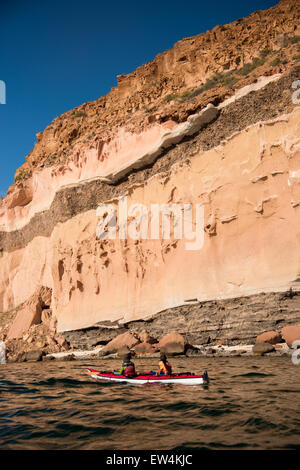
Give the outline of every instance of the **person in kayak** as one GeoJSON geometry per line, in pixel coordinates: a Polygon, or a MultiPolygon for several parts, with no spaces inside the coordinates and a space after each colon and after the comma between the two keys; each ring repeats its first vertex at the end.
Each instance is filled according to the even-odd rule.
{"type": "Polygon", "coordinates": [[[171,364],[167,361],[167,358],[165,354],[161,354],[160,358],[158,375],[168,375],[168,376],[172,375],[172,368],[171,364]]]}
{"type": "Polygon", "coordinates": [[[118,370],[114,371],[115,374],[120,375],[124,375],[130,377],[132,377],[136,375],[135,369],[135,365],[134,364],[131,360],[131,353],[129,353],[124,356],[122,367],[118,370]]]}

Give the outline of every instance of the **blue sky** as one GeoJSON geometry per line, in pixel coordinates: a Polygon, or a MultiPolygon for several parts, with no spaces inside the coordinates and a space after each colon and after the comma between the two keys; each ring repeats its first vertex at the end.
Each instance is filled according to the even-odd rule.
{"type": "Polygon", "coordinates": [[[5,195],[9,185],[13,184],[15,171],[23,162],[36,141],[36,133],[44,129],[56,116],[85,102],[93,100],[105,94],[117,84],[116,75],[130,73],[141,65],[154,59],[157,54],[172,47],[177,40],[204,32],[218,24],[225,24],[256,11],[268,8],[277,4],[276,0],[230,0],[226,2],[217,0],[213,2],[197,0],[184,2],[175,0],[145,2],[141,1],[115,1],[106,2],[91,0],[0,0],[0,79],[6,83],[6,105],[0,104],[0,198],[5,195]]]}

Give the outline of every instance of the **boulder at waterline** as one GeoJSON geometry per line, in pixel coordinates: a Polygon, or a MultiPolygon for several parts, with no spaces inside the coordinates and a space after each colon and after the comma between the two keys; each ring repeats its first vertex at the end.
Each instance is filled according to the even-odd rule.
{"type": "Polygon", "coordinates": [[[290,348],[292,347],[294,341],[300,341],[300,324],[296,324],[296,325],[287,326],[283,328],[282,328],[281,332],[282,336],[290,348]]]}
{"type": "Polygon", "coordinates": [[[270,352],[275,351],[275,349],[274,345],[267,343],[257,343],[253,346],[252,351],[254,355],[263,355],[270,352]]]}
{"type": "Polygon", "coordinates": [[[135,346],[140,343],[140,340],[132,333],[128,331],[120,335],[113,339],[108,343],[107,343],[103,349],[103,351],[107,351],[109,353],[113,353],[117,352],[123,348],[127,348],[126,347],[130,350],[131,349],[135,346]]]}
{"type": "Polygon", "coordinates": [[[134,349],[136,354],[152,354],[157,352],[158,348],[156,347],[152,344],[145,342],[139,343],[141,344],[136,345],[134,349]]]}
{"type": "Polygon", "coordinates": [[[142,343],[154,344],[158,342],[153,336],[146,332],[146,330],[143,330],[142,332],[137,335],[142,343]]]}
{"type": "Polygon", "coordinates": [[[176,332],[172,332],[162,337],[158,344],[161,353],[163,353],[171,355],[184,354],[185,352],[185,341],[183,336],[176,332]]]}
{"type": "Polygon", "coordinates": [[[282,340],[281,334],[275,331],[268,331],[259,335],[256,339],[256,343],[263,343],[276,344],[281,342],[282,340]]]}

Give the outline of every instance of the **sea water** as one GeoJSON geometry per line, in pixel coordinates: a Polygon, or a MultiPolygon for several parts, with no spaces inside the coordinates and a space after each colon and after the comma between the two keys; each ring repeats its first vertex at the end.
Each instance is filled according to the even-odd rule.
{"type": "MultiPolygon", "coordinates": [[[[198,373],[208,370],[211,383],[207,386],[162,385],[157,384],[133,385],[105,382],[93,382],[84,371],[89,366],[103,370],[112,370],[120,366],[120,361],[111,360],[6,364],[0,366],[0,449],[98,450],[170,449],[174,451],[192,449],[300,449],[300,365],[294,365],[289,357],[245,357],[207,358],[172,358],[171,362],[174,370],[178,372],[188,371],[198,373]]],[[[158,368],[155,359],[135,359],[136,370],[145,371],[158,368]]]]}

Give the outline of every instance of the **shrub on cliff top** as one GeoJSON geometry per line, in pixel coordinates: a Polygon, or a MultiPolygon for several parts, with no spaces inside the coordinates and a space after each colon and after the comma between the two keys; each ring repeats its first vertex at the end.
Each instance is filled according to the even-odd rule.
{"type": "Polygon", "coordinates": [[[82,117],[86,117],[87,115],[85,112],[81,111],[78,112],[73,114],[74,117],[77,118],[82,117]]]}
{"type": "Polygon", "coordinates": [[[218,72],[217,72],[209,78],[206,81],[202,86],[193,91],[194,92],[189,93],[188,99],[191,99],[197,96],[203,92],[211,89],[215,87],[220,84],[225,86],[232,87],[239,79],[239,78],[233,75],[236,71],[237,70],[232,70],[224,73],[218,72]]]}
{"type": "Polygon", "coordinates": [[[281,59],[278,57],[274,59],[270,64],[272,67],[279,65],[281,63],[281,59]]]}
{"type": "Polygon", "coordinates": [[[237,70],[237,73],[240,75],[245,76],[252,72],[252,71],[258,67],[262,66],[265,62],[265,58],[261,57],[262,58],[255,57],[251,63],[246,63],[241,69],[237,70]]]}
{"type": "Polygon", "coordinates": [[[186,91],[182,93],[181,98],[186,98],[190,96],[192,92],[190,90],[186,90],[186,91]]]}
{"type": "Polygon", "coordinates": [[[300,42],[300,36],[298,35],[295,36],[291,38],[289,38],[289,42],[292,44],[294,44],[300,42]]]}
{"type": "Polygon", "coordinates": [[[20,181],[29,177],[30,176],[30,172],[28,172],[23,169],[21,169],[18,173],[15,178],[15,181],[20,181]]]}
{"type": "Polygon", "coordinates": [[[174,94],[169,94],[164,98],[164,102],[168,102],[167,103],[172,101],[178,98],[179,95],[176,93],[174,94]]]}
{"type": "Polygon", "coordinates": [[[269,49],[266,48],[262,50],[259,55],[260,55],[260,57],[264,59],[265,58],[272,52],[270,49],[269,49]]]}
{"type": "Polygon", "coordinates": [[[229,76],[231,77],[227,77],[223,80],[222,84],[230,88],[232,88],[234,85],[239,79],[235,76],[229,76]]]}

